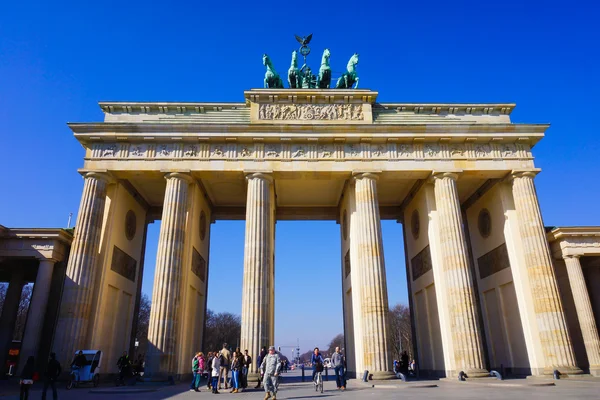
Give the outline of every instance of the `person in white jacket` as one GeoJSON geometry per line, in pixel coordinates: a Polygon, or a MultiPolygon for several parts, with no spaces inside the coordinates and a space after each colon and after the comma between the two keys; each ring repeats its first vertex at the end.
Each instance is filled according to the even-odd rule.
{"type": "Polygon", "coordinates": [[[212,361],[211,369],[212,385],[212,393],[215,394],[219,394],[218,389],[219,374],[220,370],[221,362],[220,358],[221,356],[220,352],[216,351],[212,361]]]}

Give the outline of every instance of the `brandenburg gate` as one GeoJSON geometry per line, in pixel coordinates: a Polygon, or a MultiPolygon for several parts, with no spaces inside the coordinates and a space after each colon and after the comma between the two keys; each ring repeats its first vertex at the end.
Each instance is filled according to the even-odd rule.
{"type": "Polygon", "coordinates": [[[344,329],[349,373],[358,375],[365,369],[377,379],[393,377],[389,343],[388,300],[381,219],[393,219],[403,224],[409,297],[420,373],[454,378],[461,370],[470,377],[487,376],[489,369],[503,367],[511,372],[537,375],[582,373],[577,365],[533,181],[538,171],[531,152],[549,125],[511,123],[512,104],[438,104],[378,103],[376,91],[352,89],[257,89],[244,92],[244,102],[234,103],[101,102],[104,122],[68,124],[85,150],[83,169],[84,187],[69,259],[54,343],[60,360],[69,360],[78,348],[98,348],[105,351],[105,363],[112,368],[121,352],[130,348],[140,295],[147,223],[160,218],[161,222],[149,331],[148,374],[157,377],[187,375],[193,354],[202,348],[208,286],[210,225],[216,220],[246,220],[245,234],[241,347],[255,357],[263,345],[274,344],[274,238],[277,220],[334,220],[339,223],[342,248],[339,267],[343,290],[344,329]]]}

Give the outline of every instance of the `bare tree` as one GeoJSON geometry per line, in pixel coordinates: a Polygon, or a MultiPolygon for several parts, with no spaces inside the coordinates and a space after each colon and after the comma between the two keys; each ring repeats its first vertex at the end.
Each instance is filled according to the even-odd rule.
{"type": "Polygon", "coordinates": [[[402,352],[406,351],[411,359],[413,358],[413,345],[410,312],[408,307],[402,304],[397,304],[389,310],[389,328],[392,355],[393,359],[399,360],[402,352]]]}
{"type": "Polygon", "coordinates": [[[27,315],[29,308],[31,297],[33,290],[33,284],[28,284],[23,287],[19,304],[18,308],[17,317],[13,334],[13,340],[22,340],[24,332],[27,319],[27,315]]]}
{"type": "MultiPolygon", "coordinates": [[[[241,330],[241,316],[226,312],[220,313],[215,313],[211,310],[207,310],[204,344],[204,352],[219,350],[222,348],[223,343],[228,343],[229,347],[234,348],[239,345],[241,330]]],[[[251,356],[256,357],[256,355],[252,355],[251,356]]]]}
{"type": "Polygon", "coordinates": [[[344,347],[344,335],[345,334],[341,333],[337,335],[329,342],[328,349],[327,351],[329,356],[335,352],[335,347],[340,347],[340,349],[344,347]]]}
{"type": "Polygon", "coordinates": [[[7,283],[0,283],[0,316],[3,309],[5,299],[8,285],[7,283]]]}
{"type": "Polygon", "coordinates": [[[311,360],[311,356],[313,352],[313,350],[310,350],[304,353],[299,356],[301,364],[302,363],[306,363],[310,361],[311,360]]]}
{"type": "Polygon", "coordinates": [[[137,329],[135,333],[135,337],[138,341],[139,345],[137,350],[138,354],[144,354],[147,352],[148,344],[148,336],[149,324],[151,305],[151,301],[148,295],[143,292],[140,299],[140,305],[138,314],[138,318],[137,329]]]}

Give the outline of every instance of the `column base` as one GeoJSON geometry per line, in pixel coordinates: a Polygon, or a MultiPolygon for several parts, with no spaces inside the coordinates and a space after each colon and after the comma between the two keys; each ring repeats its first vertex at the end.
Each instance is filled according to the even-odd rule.
{"type": "Polygon", "coordinates": [[[376,371],[374,372],[369,372],[370,376],[372,380],[387,380],[396,379],[396,376],[393,372],[389,371],[376,371]]]}
{"type": "Polygon", "coordinates": [[[476,368],[478,369],[468,369],[464,371],[467,375],[467,378],[483,378],[490,377],[490,372],[485,369],[480,369],[476,368]]]}
{"type": "Polygon", "coordinates": [[[583,372],[580,368],[572,366],[551,366],[553,367],[548,367],[544,368],[543,373],[543,375],[553,375],[554,371],[557,370],[559,371],[561,375],[565,375],[569,376],[574,375],[581,375],[584,373],[583,372]]]}
{"type": "Polygon", "coordinates": [[[600,365],[592,365],[589,367],[590,375],[591,375],[595,377],[600,377],[600,365]]]}
{"type": "Polygon", "coordinates": [[[258,381],[260,378],[260,374],[256,372],[249,372],[247,376],[247,379],[249,383],[252,382],[258,382],[258,381]]]}

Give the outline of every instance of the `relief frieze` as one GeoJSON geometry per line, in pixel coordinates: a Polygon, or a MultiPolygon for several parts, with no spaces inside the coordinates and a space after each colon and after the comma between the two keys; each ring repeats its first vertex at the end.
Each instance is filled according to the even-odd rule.
{"type": "Polygon", "coordinates": [[[531,151],[519,148],[516,144],[462,143],[441,144],[436,142],[416,143],[338,143],[320,141],[314,144],[298,143],[256,143],[252,144],[240,143],[160,143],[156,144],[136,143],[107,143],[93,146],[91,159],[133,160],[138,159],[150,160],[155,159],[209,160],[213,159],[234,160],[281,160],[285,161],[302,160],[403,160],[407,161],[457,159],[473,160],[490,159],[531,159],[531,151]]]}
{"type": "Polygon", "coordinates": [[[364,121],[364,115],[362,105],[348,104],[260,104],[258,110],[259,120],[333,120],[356,121],[364,121]]]}

